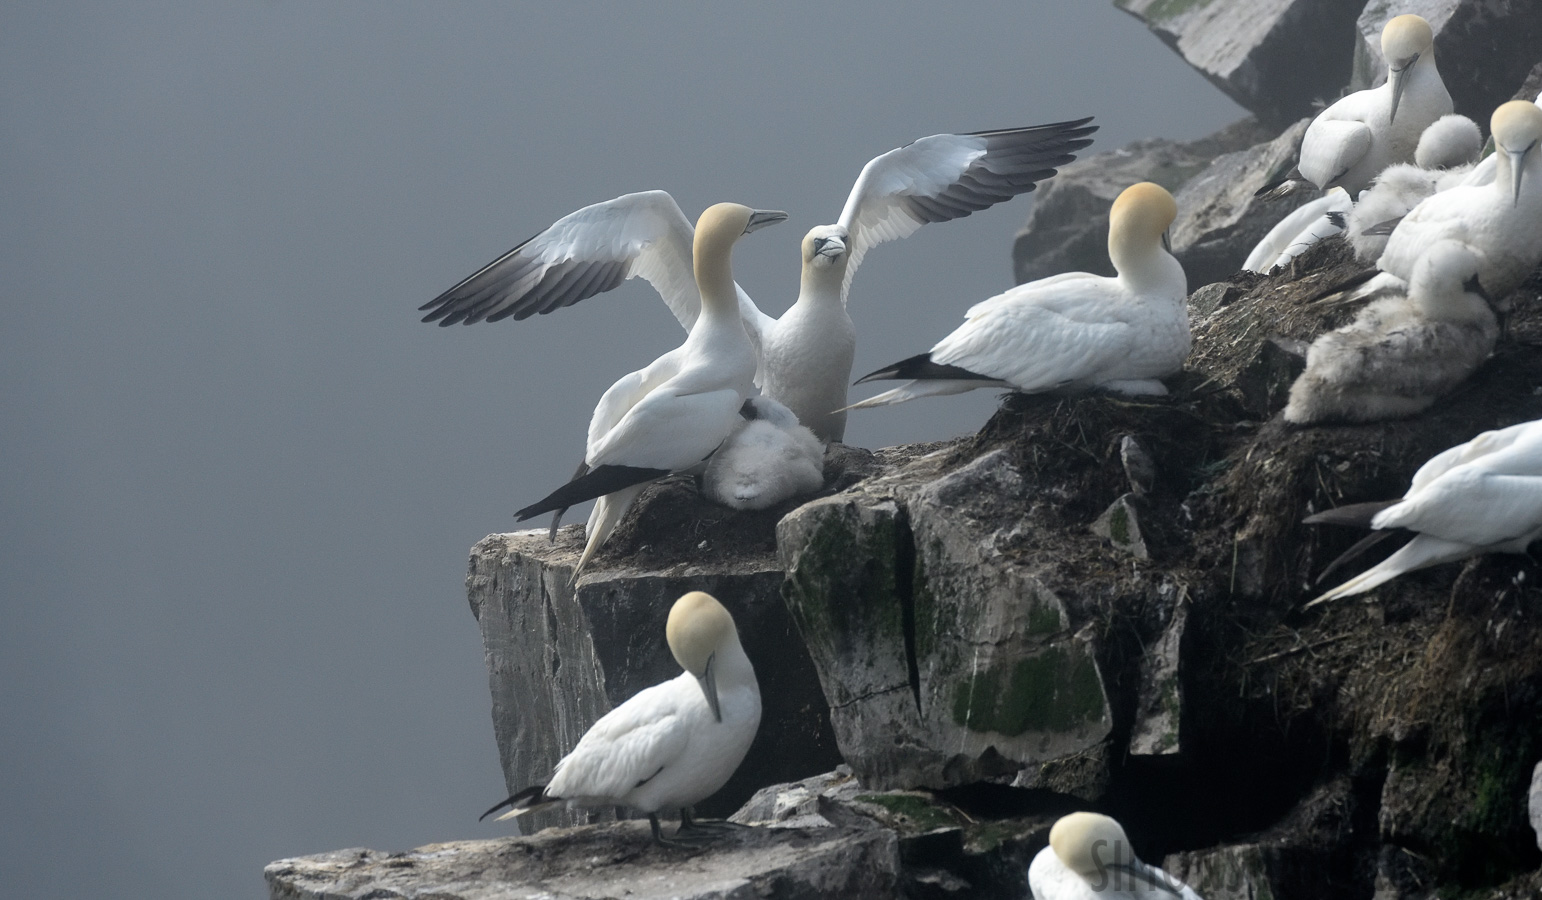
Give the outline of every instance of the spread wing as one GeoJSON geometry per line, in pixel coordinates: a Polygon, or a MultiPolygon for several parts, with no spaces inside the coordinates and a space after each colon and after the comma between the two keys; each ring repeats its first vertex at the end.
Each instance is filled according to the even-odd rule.
{"type": "Polygon", "coordinates": [[[687,332],[699,314],[700,302],[692,267],[693,226],[667,192],[657,190],[629,194],[577,210],[511,250],[423,306],[424,322],[437,322],[442,326],[527,317],[537,313],[547,313],[612,289],[631,277],[642,276],[655,287],[687,332]]]}
{"type": "Polygon", "coordinates": [[[1022,128],[964,134],[936,134],[878,156],[865,165],[852,189],[838,222],[850,233],[843,297],[865,253],[878,244],[910,235],[924,224],[953,220],[1030,191],[1076,157],[1074,152],[1092,143],[1087,136],[1097,130],[1089,118],[1022,128]]]}

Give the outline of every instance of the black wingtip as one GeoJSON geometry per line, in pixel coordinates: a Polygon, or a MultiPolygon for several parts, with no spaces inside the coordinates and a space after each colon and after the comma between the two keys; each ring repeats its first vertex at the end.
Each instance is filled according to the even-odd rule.
{"type": "Polygon", "coordinates": [[[1344,505],[1323,511],[1302,519],[1302,524],[1331,524],[1358,527],[1369,527],[1375,515],[1385,509],[1403,501],[1399,499],[1375,501],[1344,505]]]}
{"type": "Polygon", "coordinates": [[[854,382],[854,386],[876,380],[997,380],[991,376],[982,375],[956,366],[932,362],[929,352],[908,358],[868,374],[854,382]]]}
{"type": "Polygon", "coordinates": [[[1333,226],[1341,230],[1345,229],[1347,225],[1346,213],[1342,211],[1331,211],[1326,213],[1326,217],[1333,226]]]}
{"type": "Polygon", "coordinates": [[[1340,282],[1319,291],[1310,297],[1307,302],[1316,302],[1359,286],[1369,281],[1381,272],[1378,268],[1373,267],[1362,271],[1340,282]]]}
{"type": "Polygon", "coordinates": [[[568,507],[609,494],[622,489],[658,479],[670,474],[670,470],[616,465],[601,465],[573,479],[541,500],[516,512],[515,517],[517,521],[522,521],[544,513],[568,507]]]}
{"type": "Polygon", "coordinates": [[[541,801],[551,799],[544,796],[545,785],[536,785],[520,791],[514,794],[485,811],[478,819],[479,823],[494,813],[506,808],[513,809],[522,805],[529,806],[541,801]]]}

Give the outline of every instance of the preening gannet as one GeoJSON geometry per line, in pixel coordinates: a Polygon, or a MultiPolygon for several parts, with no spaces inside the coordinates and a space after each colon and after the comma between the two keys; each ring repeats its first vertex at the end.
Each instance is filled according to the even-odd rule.
{"type": "MultiPolygon", "coordinates": [[[[1388,80],[1379,87],[1355,92],[1335,102],[1315,118],[1305,133],[1297,165],[1298,175],[1320,188],[1342,187],[1355,197],[1388,165],[1411,161],[1421,132],[1438,118],[1453,111],[1453,104],[1436,68],[1431,25],[1422,17],[1413,14],[1396,16],[1385,24],[1380,40],[1388,68],[1388,80]]],[[[1259,192],[1270,193],[1272,185],[1259,192]]]]}
{"type": "Polygon", "coordinates": [[[909,379],[905,384],[853,405],[852,409],[889,405],[924,396],[958,393],[978,388],[1005,387],[1028,393],[1062,390],[1105,389],[1128,394],[1164,395],[1167,389],[1157,379],[1180,370],[1190,348],[1186,280],[1181,264],[1166,250],[1165,231],[1177,215],[1175,199],[1161,186],[1145,181],[1124,189],[1111,208],[1108,247],[1117,278],[1069,272],[1021,285],[977,304],[966,312],[965,323],[926,352],[871,373],[856,383],[881,379],[909,379]]]}
{"type": "Polygon", "coordinates": [[[788,408],[766,397],[751,397],[744,406],[746,419],[712,456],[702,477],[702,492],[712,500],[737,509],[764,509],[792,497],[817,491],[823,486],[824,446],[808,427],[802,426],[788,408]]]}
{"type": "Polygon", "coordinates": [[[1384,561],[1315,599],[1309,605],[1368,591],[1404,573],[1485,553],[1525,553],[1528,545],[1542,537],[1542,419],[1481,434],[1428,460],[1414,475],[1409,491],[1399,500],[1388,503],[1369,503],[1337,508],[1306,518],[1305,523],[1354,524],[1378,529],[1404,529],[1414,532],[1414,538],[1384,561]]]}
{"type": "Polygon", "coordinates": [[[1412,164],[1398,164],[1386,168],[1343,217],[1347,239],[1362,262],[1374,262],[1386,248],[1389,224],[1397,222],[1426,198],[1438,192],[1462,185],[1469,176],[1482,151],[1483,137],[1476,123],[1464,116],[1453,114],[1441,118],[1427,128],[1421,137],[1412,164]]]}
{"type": "MultiPolygon", "coordinates": [[[[824,441],[843,437],[845,400],[855,341],[854,328],[844,306],[850,283],[866,251],[881,243],[906,236],[925,224],[959,218],[1034,189],[1090,142],[1090,118],[1002,131],[933,135],[878,156],[864,166],[835,225],[817,226],[803,238],[801,288],[797,301],[779,320],[766,315],[735,285],[746,329],[761,356],[757,381],[765,395],[784,404],[824,441]]],[[[617,197],[571,213],[424,305],[425,320],[443,325],[526,317],[570,305],[640,275],[655,287],[684,328],[691,330],[701,303],[690,274],[691,226],[671,196],[660,190],[617,197]]]]}
{"type": "Polygon", "coordinates": [[[1308,349],[1306,369],[1292,386],[1284,415],[1287,422],[1305,424],[1328,421],[1373,421],[1418,413],[1455,388],[1478,368],[1492,350],[1500,328],[1476,275],[1481,269],[1480,254],[1453,240],[1434,245],[1419,264],[1406,294],[1389,294],[1365,307],[1351,324],[1319,336],[1308,349]]]}
{"type": "Polygon", "coordinates": [[[683,832],[691,829],[690,807],[718,791],[739,766],[753,741],[761,716],[761,698],[753,667],[742,647],[732,616],[712,595],[693,591],[676,600],[667,619],[666,635],[670,650],[683,671],[678,677],[641,691],[599,719],[557,764],[550,782],[522,790],[485,812],[482,818],[509,806],[501,821],[559,803],[572,807],[625,806],[648,815],[655,842],[663,843],[657,812],[680,808],[683,832]]]}
{"type": "Polygon", "coordinates": [[[1029,885],[1035,900],[1179,900],[1202,900],[1194,890],[1161,870],[1138,859],[1122,827],[1112,817],[1088,812],[1077,812],[1060,818],[1052,828],[1048,845],[1035,856],[1028,870],[1029,885]]]}
{"type": "Polygon", "coordinates": [[[757,210],[726,202],[704,210],[694,231],[693,268],[702,306],[683,345],[614,383],[603,395],[591,418],[584,461],[586,471],[542,500],[515,513],[519,521],[598,497],[588,522],[586,546],[574,571],[574,579],[611,533],[647,482],[701,465],[743,421],[739,410],[754,391],[755,353],[740,319],[730,262],[733,245],[743,235],[787,218],[784,212],[757,210]]]}

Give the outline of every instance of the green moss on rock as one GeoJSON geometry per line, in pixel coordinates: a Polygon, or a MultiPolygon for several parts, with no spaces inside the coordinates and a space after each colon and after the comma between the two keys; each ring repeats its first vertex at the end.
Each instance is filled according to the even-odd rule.
{"type": "Polygon", "coordinates": [[[953,721],[975,732],[993,732],[1008,736],[1017,736],[1029,731],[1064,732],[1098,721],[1104,716],[1104,699],[1094,661],[1086,654],[1064,646],[1055,646],[1007,666],[991,667],[977,672],[956,686],[953,701],[953,721]]]}

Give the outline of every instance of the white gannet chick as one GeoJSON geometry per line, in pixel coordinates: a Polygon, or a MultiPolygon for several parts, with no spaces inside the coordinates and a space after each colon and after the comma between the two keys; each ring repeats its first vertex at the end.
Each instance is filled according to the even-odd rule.
{"type": "Polygon", "coordinates": [[[795,496],[814,492],[823,487],[824,446],[808,427],[803,426],[788,408],[766,397],[751,397],[741,411],[747,418],[712,456],[702,477],[702,492],[714,501],[736,509],[763,509],[795,496]]]}
{"type": "MultiPolygon", "coordinates": [[[[1310,605],[1368,591],[1406,572],[1486,553],[1525,553],[1529,544],[1542,538],[1542,419],[1481,434],[1428,460],[1414,475],[1409,491],[1398,502],[1354,504],[1308,517],[1304,522],[1360,525],[1379,530],[1405,529],[1415,533],[1414,538],[1384,561],[1315,599],[1310,605]]],[[[1330,570],[1368,544],[1364,541],[1331,565],[1330,570]]]]}
{"type": "Polygon", "coordinates": [[[1428,196],[1464,184],[1482,152],[1483,137],[1476,123],[1464,116],[1453,114],[1441,118],[1427,128],[1420,139],[1413,164],[1396,164],[1385,169],[1344,216],[1346,235],[1361,262],[1373,263],[1385,249],[1390,228],[1428,196]]]}
{"type": "Polygon", "coordinates": [[[1077,812],[1060,818],[1051,829],[1049,845],[1037,853],[1029,868],[1028,878],[1033,897],[1037,900],[1156,900],[1163,898],[1182,900],[1202,900],[1194,890],[1161,870],[1138,859],[1122,827],[1112,817],[1088,812],[1077,812]]]}
{"type": "Polygon", "coordinates": [[[1308,349],[1306,369],[1292,385],[1284,416],[1287,422],[1306,424],[1328,421],[1366,422],[1409,415],[1423,410],[1469,377],[1489,355],[1498,337],[1498,322],[1475,276],[1481,266],[1480,255],[1456,241],[1444,241],[1432,247],[1417,269],[1406,295],[1389,294],[1363,308],[1351,324],[1319,336],[1308,349]]]}
{"type": "Polygon", "coordinates": [[[1388,165],[1411,161],[1421,134],[1432,122],[1453,111],[1453,104],[1436,67],[1431,26],[1420,16],[1410,14],[1393,17],[1384,27],[1381,37],[1383,54],[1388,66],[1388,79],[1382,86],[1350,94],[1331,105],[1315,118],[1304,135],[1298,163],[1300,174],[1321,189],[1339,186],[1355,197],[1388,165]]]}
{"type": "Polygon", "coordinates": [[[1376,266],[1383,272],[1360,289],[1361,296],[1397,286],[1397,280],[1407,281],[1434,243],[1455,239],[1481,252],[1478,279],[1490,296],[1501,303],[1542,261],[1542,170],[1542,109],[1525,101],[1510,101],[1495,109],[1490,122],[1498,159],[1495,180],[1488,185],[1464,185],[1429,196],[1406,215],[1391,234],[1376,266]]]}
{"type": "Polygon", "coordinates": [[[1145,181],[1126,188],[1114,202],[1110,214],[1108,249],[1117,276],[1112,278],[1085,273],[1067,273],[1020,285],[968,309],[964,323],[928,351],[872,373],[859,380],[910,379],[903,385],[853,405],[852,409],[889,405],[924,396],[958,393],[978,388],[1005,387],[1028,393],[1104,389],[1127,394],[1163,395],[1167,390],[1158,379],[1180,370],[1191,346],[1183,266],[1167,251],[1165,233],[1178,211],[1172,195],[1159,185],[1145,181]]]}
{"type": "MultiPolygon", "coordinates": [[[[872,159],[862,169],[835,224],[814,228],[803,241],[801,290],[796,301],[779,320],[763,313],[736,284],[743,323],[760,356],[756,381],[765,395],[784,404],[823,441],[841,440],[844,430],[846,393],[855,342],[854,328],[845,308],[851,282],[866,252],[881,243],[908,236],[925,224],[957,219],[1030,191],[1091,142],[1090,118],[1000,131],[930,135],[872,159]]],[[[690,275],[691,225],[666,191],[648,191],[615,198],[571,213],[421,307],[427,321],[443,325],[522,318],[568,306],[641,275],[654,286],[688,332],[700,311],[700,298],[690,275]]]]}
{"type": "Polygon", "coordinates": [[[740,317],[730,261],[732,248],[741,236],[787,218],[784,212],[756,210],[737,204],[722,202],[703,211],[694,233],[693,268],[702,307],[683,345],[614,383],[603,395],[591,418],[582,473],[542,500],[515,513],[519,520],[598,497],[588,522],[586,545],[574,570],[574,579],[619,523],[627,509],[648,482],[701,465],[741,423],[740,409],[754,390],[755,354],[740,317]]]}
{"type": "Polygon", "coordinates": [[[699,591],[685,594],[674,603],[667,619],[666,636],[671,652],[684,671],[673,679],[642,690],[598,720],[556,765],[550,782],[522,790],[488,810],[482,818],[509,806],[510,811],[498,817],[500,821],[560,803],[570,807],[625,806],[647,815],[655,842],[664,843],[657,814],[662,810],[681,809],[681,833],[694,829],[689,808],[721,789],[742,762],[756,734],[761,716],[761,699],[753,666],[743,650],[732,615],[714,597],[699,591]]]}

